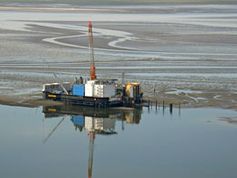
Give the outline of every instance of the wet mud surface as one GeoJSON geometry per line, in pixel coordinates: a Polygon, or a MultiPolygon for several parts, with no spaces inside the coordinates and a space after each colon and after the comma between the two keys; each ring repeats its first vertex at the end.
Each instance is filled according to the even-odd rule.
{"type": "Polygon", "coordinates": [[[26,8],[22,7],[15,8],[9,7],[10,11],[0,8],[0,20],[1,24],[0,33],[0,89],[1,103],[14,103],[15,98],[18,98],[16,104],[34,102],[40,100],[42,83],[57,82],[52,73],[56,73],[62,81],[73,81],[75,77],[83,76],[88,78],[89,60],[87,36],[87,21],[90,17],[93,21],[95,56],[98,78],[121,78],[124,71],[126,81],[138,81],[142,83],[145,98],[162,103],[163,99],[167,103],[182,104],[186,106],[198,107],[215,106],[226,108],[237,108],[237,41],[237,16],[236,5],[196,6],[184,6],[157,6],[153,7],[145,6],[140,6],[136,8],[106,8],[76,9],[72,10],[55,8],[38,10],[31,7],[26,8]]]}

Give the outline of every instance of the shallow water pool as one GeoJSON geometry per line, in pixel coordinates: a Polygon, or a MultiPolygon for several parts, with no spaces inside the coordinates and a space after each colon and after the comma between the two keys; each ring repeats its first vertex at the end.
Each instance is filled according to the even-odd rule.
{"type": "Polygon", "coordinates": [[[215,109],[208,108],[204,109],[174,109],[172,115],[168,109],[157,108],[137,110],[98,110],[65,106],[61,107],[28,108],[4,106],[0,105],[0,177],[9,178],[24,178],[29,177],[40,178],[44,177],[61,178],[91,177],[98,178],[110,177],[119,178],[123,177],[136,178],[152,177],[173,178],[173,177],[180,178],[221,178],[226,177],[231,178],[235,178],[237,174],[236,166],[237,162],[237,156],[236,152],[237,146],[236,138],[237,132],[237,124],[223,121],[223,117],[236,118],[237,113],[231,110],[215,109]]]}

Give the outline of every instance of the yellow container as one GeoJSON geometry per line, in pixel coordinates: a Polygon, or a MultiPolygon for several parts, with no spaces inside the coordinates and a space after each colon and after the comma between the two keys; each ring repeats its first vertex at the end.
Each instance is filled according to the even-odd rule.
{"type": "Polygon", "coordinates": [[[127,83],[125,86],[126,97],[127,96],[131,98],[135,97],[134,96],[134,87],[136,87],[136,88],[140,86],[140,83],[127,83]]]}

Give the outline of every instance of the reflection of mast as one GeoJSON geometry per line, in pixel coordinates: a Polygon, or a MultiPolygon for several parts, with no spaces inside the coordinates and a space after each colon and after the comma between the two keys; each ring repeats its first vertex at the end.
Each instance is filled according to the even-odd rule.
{"type": "Polygon", "coordinates": [[[95,137],[95,131],[94,133],[93,131],[89,133],[89,151],[88,166],[88,178],[92,178],[93,162],[94,145],[95,137]]]}
{"type": "Polygon", "coordinates": [[[94,145],[95,137],[95,121],[93,117],[91,119],[91,125],[89,129],[89,151],[88,166],[88,178],[92,178],[93,162],[94,145]]]}
{"type": "Polygon", "coordinates": [[[102,118],[96,117],[86,116],[85,119],[85,128],[87,129],[89,138],[89,148],[88,167],[88,178],[92,178],[93,164],[94,146],[94,145],[96,134],[103,135],[112,135],[117,133],[114,131],[115,127],[115,119],[106,118],[102,118]]]}

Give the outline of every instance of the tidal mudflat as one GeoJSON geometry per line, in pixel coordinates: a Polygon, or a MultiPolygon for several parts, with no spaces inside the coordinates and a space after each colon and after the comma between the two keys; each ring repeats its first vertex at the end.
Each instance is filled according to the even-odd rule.
{"type": "Polygon", "coordinates": [[[0,89],[1,103],[13,103],[12,96],[20,99],[15,100],[15,104],[26,103],[40,97],[42,83],[56,82],[53,72],[57,74],[62,81],[73,81],[75,77],[83,76],[88,77],[89,61],[87,34],[87,20],[92,19],[94,27],[94,41],[97,75],[102,78],[120,78],[125,71],[125,79],[131,81],[137,81],[142,82],[146,97],[163,101],[181,103],[195,107],[215,106],[225,108],[236,108],[237,104],[237,75],[236,71],[237,65],[237,8],[236,4],[207,5],[182,5],[172,5],[104,6],[89,6],[85,7],[73,5],[23,6],[0,6],[0,13],[0,46],[0,89]]]}

